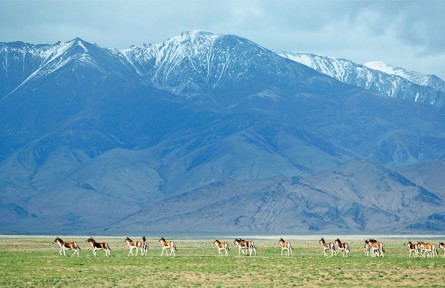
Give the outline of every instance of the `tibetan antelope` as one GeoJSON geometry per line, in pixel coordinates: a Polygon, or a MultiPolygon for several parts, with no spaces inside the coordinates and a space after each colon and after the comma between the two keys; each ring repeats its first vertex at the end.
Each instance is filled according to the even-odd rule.
{"type": "Polygon", "coordinates": [[[342,252],[342,256],[345,257],[345,253],[347,257],[349,257],[350,249],[348,243],[342,243],[338,237],[335,241],[335,243],[337,246],[338,251],[340,251],[342,252]]]}
{"type": "Polygon", "coordinates": [[[58,244],[60,248],[59,253],[61,256],[63,252],[63,255],[66,256],[66,250],[74,250],[74,252],[72,255],[73,257],[76,252],[78,257],[79,255],[79,250],[82,250],[76,242],[64,242],[61,238],[57,237],[56,237],[54,241],[52,242],[58,244]]]}
{"type": "Polygon", "coordinates": [[[224,241],[225,242],[220,242],[219,240],[215,240],[214,243],[218,250],[219,257],[220,256],[222,256],[222,252],[220,251],[225,251],[225,255],[227,256],[228,254],[229,248],[228,244],[224,241]]]}
{"type": "Polygon", "coordinates": [[[364,246],[363,249],[364,247],[364,252],[366,257],[370,256],[370,246],[369,244],[365,242],[364,246]]]}
{"type": "Polygon", "coordinates": [[[142,236],[142,240],[140,245],[141,255],[142,256],[146,256],[149,248],[148,243],[146,240],[145,236],[142,236]]]}
{"type": "Polygon", "coordinates": [[[326,252],[328,250],[332,251],[331,252],[331,256],[335,255],[338,256],[337,251],[336,251],[334,243],[331,242],[327,243],[325,242],[324,238],[321,238],[319,241],[319,245],[320,243],[323,248],[323,250],[324,256],[328,256],[326,252]]]}
{"type": "Polygon", "coordinates": [[[110,249],[108,243],[104,242],[100,243],[97,242],[91,237],[84,242],[86,242],[90,244],[93,248],[93,255],[96,256],[96,251],[99,250],[104,250],[106,255],[106,256],[110,256],[110,249]]]}
{"type": "Polygon", "coordinates": [[[407,245],[407,246],[409,250],[409,258],[411,258],[411,254],[412,256],[417,258],[419,253],[419,245],[417,244],[413,244],[410,240],[407,245]]]}
{"type": "Polygon", "coordinates": [[[171,252],[170,255],[176,256],[175,253],[175,251],[177,251],[175,243],[172,241],[167,242],[162,236],[161,239],[158,240],[158,243],[160,243],[162,247],[161,257],[163,255],[164,251],[166,252],[166,256],[170,256],[168,254],[168,250],[169,248],[171,252]]]}
{"type": "Polygon", "coordinates": [[[365,246],[368,245],[371,255],[371,256],[384,257],[384,244],[381,242],[379,242],[374,239],[368,239],[366,240],[365,241],[365,246]]]}
{"type": "Polygon", "coordinates": [[[128,245],[129,249],[128,257],[129,256],[133,256],[133,248],[134,249],[136,250],[136,254],[134,256],[137,256],[140,249],[141,251],[141,256],[143,256],[144,248],[142,247],[143,243],[143,241],[134,241],[128,237],[125,238],[124,243],[128,245]]]}
{"type": "Polygon", "coordinates": [[[293,249],[290,242],[286,242],[283,238],[280,238],[279,243],[281,246],[281,255],[286,254],[287,251],[287,256],[291,256],[292,254],[292,249],[293,249]]]}
{"type": "Polygon", "coordinates": [[[440,249],[444,250],[443,258],[445,258],[445,245],[443,242],[440,242],[439,245],[439,249],[440,249]]]}
{"type": "Polygon", "coordinates": [[[257,255],[256,248],[256,247],[253,241],[247,241],[242,239],[238,239],[238,238],[234,240],[234,245],[239,247],[239,252],[238,256],[239,256],[242,250],[243,254],[245,254],[245,250],[248,250],[249,252],[249,256],[253,255],[252,254],[252,250],[255,254],[255,256],[257,255]]]}
{"type": "Polygon", "coordinates": [[[435,244],[433,244],[422,242],[418,242],[419,248],[419,249],[423,255],[424,257],[428,257],[435,258],[438,254],[437,248],[435,244]]]}

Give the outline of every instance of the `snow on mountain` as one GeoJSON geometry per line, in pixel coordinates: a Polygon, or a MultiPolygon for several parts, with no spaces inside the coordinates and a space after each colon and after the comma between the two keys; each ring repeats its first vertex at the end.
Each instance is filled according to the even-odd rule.
{"type": "Polygon", "coordinates": [[[87,47],[85,47],[80,39],[75,39],[65,43],[59,42],[54,45],[34,45],[22,43],[17,43],[16,47],[9,47],[4,44],[0,46],[0,53],[5,54],[3,66],[6,71],[10,70],[11,57],[16,58],[16,59],[21,56],[23,59],[23,67],[24,67],[28,57],[32,58],[37,65],[36,69],[27,75],[24,72],[22,76],[23,78],[21,83],[13,90],[8,93],[5,97],[6,97],[24,84],[33,79],[37,79],[51,73],[64,66],[68,62],[73,59],[69,57],[63,57],[66,53],[76,45],[78,46],[78,58],[82,61],[87,61],[89,60],[87,47]]]}
{"type": "Polygon", "coordinates": [[[307,66],[324,74],[343,82],[374,91],[380,94],[391,97],[419,103],[423,103],[437,107],[441,107],[445,105],[445,82],[434,76],[423,75],[419,73],[412,73],[402,69],[392,67],[381,62],[377,62],[369,64],[372,68],[365,65],[361,65],[345,59],[321,56],[305,53],[283,52],[280,55],[287,58],[307,66]]]}
{"type": "Polygon", "coordinates": [[[131,73],[126,66],[121,60],[113,56],[112,51],[87,42],[79,38],[65,42],[58,42],[53,45],[36,45],[19,42],[15,42],[13,46],[6,43],[0,43],[0,56],[2,63],[0,67],[0,78],[4,78],[7,85],[0,89],[0,95],[7,97],[15,91],[29,82],[37,81],[41,78],[45,77],[69,65],[88,67],[87,69],[94,69],[105,75],[113,74],[119,77],[129,79],[128,74],[131,73]]]}
{"type": "Polygon", "coordinates": [[[434,75],[430,75],[414,71],[409,71],[405,69],[387,64],[381,61],[371,61],[364,64],[368,68],[380,71],[388,74],[395,75],[399,76],[411,82],[419,85],[432,87],[436,90],[440,91],[445,92],[445,81],[434,75]]]}
{"type": "MultiPolygon", "coordinates": [[[[231,105],[235,106],[239,104],[240,99],[246,100],[246,96],[277,100],[280,98],[280,91],[285,90],[298,81],[304,82],[299,75],[312,76],[320,78],[317,73],[303,65],[289,65],[289,61],[280,57],[269,50],[241,37],[233,35],[224,35],[201,31],[190,31],[171,38],[160,44],[134,46],[122,51],[122,58],[127,60],[137,73],[142,76],[146,83],[168,91],[174,94],[193,100],[214,102],[216,106],[221,105],[227,107],[231,105]],[[287,81],[271,87],[272,82],[276,83],[284,77],[292,77],[294,81],[290,83],[287,81]],[[232,90],[231,97],[226,93],[228,89],[232,90]]],[[[325,78],[321,81],[330,81],[325,78]]]]}

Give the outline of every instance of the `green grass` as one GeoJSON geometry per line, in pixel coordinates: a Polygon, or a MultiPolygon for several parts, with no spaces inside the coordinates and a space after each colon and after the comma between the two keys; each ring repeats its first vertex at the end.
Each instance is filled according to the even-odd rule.
{"type": "Polygon", "coordinates": [[[178,250],[175,257],[160,257],[161,250],[155,239],[149,239],[150,249],[147,257],[127,257],[128,251],[123,242],[123,237],[96,237],[97,241],[108,241],[112,250],[111,257],[105,257],[104,251],[98,251],[97,257],[93,257],[91,248],[84,242],[87,237],[61,237],[67,241],[77,241],[82,248],[79,257],[60,256],[56,245],[52,243],[53,237],[0,237],[0,287],[173,287],[295,287],[318,286],[368,286],[372,287],[393,286],[433,287],[445,285],[445,261],[442,257],[433,259],[415,258],[408,258],[408,251],[403,242],[391,241],[386,243],[386,253],[384,258],[373,258],[364,256],[361,242],[351,242],[351,257],[324,257],[317,241],[293,241],[294,255],[290,257],[280,255],[280,250],[277,241],[257,240],[258,256],[237,256],[238,252],[231,244],[230,256],[218,257],[212,240],[176,240],[178,250]]]}

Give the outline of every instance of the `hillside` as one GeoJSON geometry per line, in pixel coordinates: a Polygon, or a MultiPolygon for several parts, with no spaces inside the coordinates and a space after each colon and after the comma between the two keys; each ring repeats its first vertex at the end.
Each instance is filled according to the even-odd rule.
{"type": "MultiPolygon", "coordinates": [[[[276,231],[292,227],[306,231],[357,230],[364,231],[369,228],[351,220],[351,225],[324,224],[324,214],[316,212],[309,224],[281,224],[281,219],[296,208],[283,200],[291,193],[304,193],[290,184],[296,176],[302,183],[356,159],[376,164],[383,169],[440,160],[445,156],[445,117],[441,108],[389,97],[338,81],[238,36],[192,31],[171,38],[160,44],[144,44],[121,50],[103,48],[80,39],[48,45],[36,45],[17,42],[0,44],[0,83],[9,83],[0,90],[0,183],[2,218],[0,222],[0,233],[83,233],[87,231],[113,231],[131,215],[193,193],[199,201],[181,210],[190,212],[194,204],[202,207],[190,217],[181,217],[182,227],[191,231],[199,228],[193,222],[204,213],[213,213],[216,219],[223,217],[225,206],[214,213],[215,202],[224,201],[225,197],[208,199],[204,196],[212,185],[240,185],[240,201],[250,203],[246,216],[263,207],[267,221],[254,220],[227,222],[227,231],[276,231]],[[276,189],[280,200],[272,206],[269,194],[276,189]],[[274,179],[284,179],[281,185],[274,179]]],[[[315,184],[305,191],[322,207],[326,196],[333,205],[339,198],[340,184],[335,190],[314,188],[315,184]]],[[[424,204],[412,201],[403,209],[417,213],[416,207],[424,204]]],[[[374,208],[386,215],[397,213],[376,203],[374,208]]],[[[396,195],[403,194],[406,187],[393,185],[390,192],[396,195]]],[[[349,202],[336,208],[342,215],[354,202],[349,202]]],[[[418,216],[422,219],[438,211],[429,210],[418,216]]],[[[444,207],[439,195],[435,205],[444,207]]],[[[370,209],[368,204],[359,203],[363,209],[370,209]]],[[[358,181],[352,176],[343,181],[358,181]]],[[[416,199],[414,188],[409,197],[416,199]]],[[[311,207],[298,213],[309,213],[311,207]]],[[[392,224],[383,228],[391,231],[392,224]]],[[[302,195],[294,201],[303,201],[302,195]]]]}

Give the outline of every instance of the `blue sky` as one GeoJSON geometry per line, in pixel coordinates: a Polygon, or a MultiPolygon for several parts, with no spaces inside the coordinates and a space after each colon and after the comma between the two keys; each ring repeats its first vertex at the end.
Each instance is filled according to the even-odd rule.
{"type": "Polygon", "coordinates": [[[0,42],[22,41],[37,44],[71,40],[77,37],[104,47],[123,49],[140,43],[159,43],[186,30],[202,30],[223,34],[233,34],[247,38],[273,51],[307,52],[325,56],[345,58],[360,63],[375,60],[381,60],[392,65],[429,74],[435,74],[445,80],[445,21],[442,20],[445,14],[445,0],[421,0],[417,1],[399,0],[366,1],[354,0],[276,0],[272,1],[234,0],[225,1],[201,0],[148,0],[144,1],[130,0],[123,1],[111,0],[0,0],[0,42]]]}

